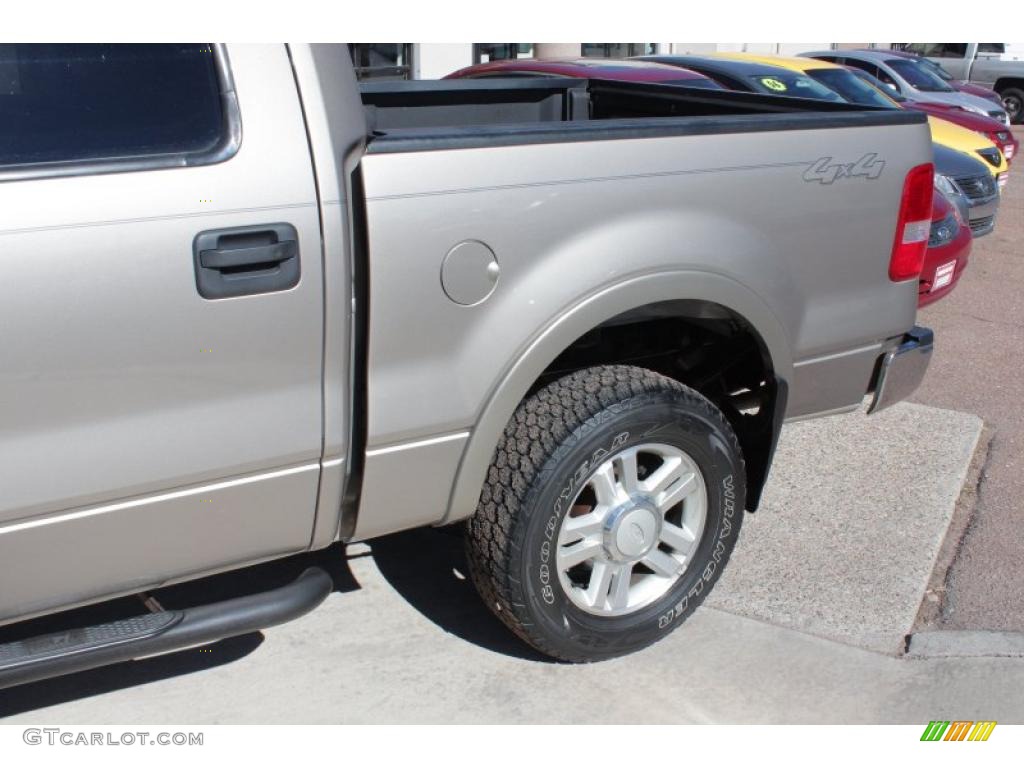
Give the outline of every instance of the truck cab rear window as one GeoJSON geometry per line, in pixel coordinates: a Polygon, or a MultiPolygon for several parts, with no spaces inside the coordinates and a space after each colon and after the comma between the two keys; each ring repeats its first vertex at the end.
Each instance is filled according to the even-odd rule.
{"type": "Polygon", "coordinates": [[[222,141],[225,131],[220,82],[213,48],[208,44],[0,44],[0,167],[109,160],[210,152],[222,141]]]}

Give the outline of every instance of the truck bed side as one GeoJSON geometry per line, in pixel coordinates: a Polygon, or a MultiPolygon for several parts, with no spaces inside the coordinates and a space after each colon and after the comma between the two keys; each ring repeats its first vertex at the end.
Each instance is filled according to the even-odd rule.
{"type": "Polygon", "coordinates": [[[377,131],[362,162],[368,225],[370,308],[367,456],[361,508],[374,510],[356,524],[356,538],[471,514],[497,438],[516,405],[564,348],[595,327],[645,305],[688,299],[712,302],[747,321],[762,338],[776,376],[789,384],[788,418],[855,407],[869,388],[876,359],[887,342],[914,324],[916,283],[890,283],[887,272],[903,181],[909,168],[931,160],[924,118],[913,113],[840,109],[811,113],[801,100],[783,99],[773,114],[757,107],[763,96],[735,108],[741,114],[641,117],[637,113],[700,112],[704,103],[721,113],[737,94],[719,100],[663,86],[591,83],[588,119],[417,128],[408,109],[402,115],[403,128],[387,128],[379,110],[377,131]],[[440,266],[456,244],[483,243],[493,252],[501,273],[493,295],[472,307],[453,303],[441,288],[440,266]],[[879,173],[817,174],[815,168],[851,166],[865,158],[879,173]]]}

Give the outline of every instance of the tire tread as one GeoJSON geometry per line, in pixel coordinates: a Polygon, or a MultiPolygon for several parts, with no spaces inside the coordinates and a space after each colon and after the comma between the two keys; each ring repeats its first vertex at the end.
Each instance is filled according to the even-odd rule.
{"type": "Polygon", "coordinates": [[[634,366],[612,365],[582,369],[545,386],[520,404],[505,429],[490,464],[475,515],[466,522],[467,559],[471,578],[486,604],[513,633],[542,653],[566,661],[591,661],[593,656],[576,655],[551,644],[530,619],[522,583],[514,574],[524,542],[519,534],[526,524],[524,510],[530,510],[530,497],[544,486],[543,472],[550,474],[560,458],[587,434],[601,426],[601,413],[617,413],[668,395],[701,416],[716,423],[729,440],[742,472],[742,453],[737,438],[722,414],[707,398],[682,383],[652,371],[634,366]]]}

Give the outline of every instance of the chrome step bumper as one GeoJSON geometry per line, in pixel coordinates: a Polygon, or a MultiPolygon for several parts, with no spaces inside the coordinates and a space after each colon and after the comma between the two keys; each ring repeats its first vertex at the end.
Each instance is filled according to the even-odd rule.
{"type": "Polygon", "coordinates": [[[869,414],[878,412],[891,405],[907,398],[917,389],[924,377],[930,362],[934,339],[933,331],[929,328],[915,326],[905,335],[897,346],[880,357],[874,380],[874,397],[868,409],[869,414]]]}

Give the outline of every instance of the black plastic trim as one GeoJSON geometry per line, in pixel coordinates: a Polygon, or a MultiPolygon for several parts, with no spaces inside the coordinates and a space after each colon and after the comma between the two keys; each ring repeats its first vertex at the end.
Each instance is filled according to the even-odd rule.
{"type": "Polygon", "coordinates": [[[198,233],[193,240],[193,259],[197,291],[205,299],[210,300],[252,295],[289,290],[297,285],[301,277],[301,268],[297,231],[293,225],[286,223],[274,223],[209,230],[198,233]]]}
{"type": "Polygon", "coordinates": [[[177,651],[281,624],[304,615],[319,605],[333,589],[332,579],[324,570],[315,567],[305,570],[293,583],[270,591],[170,613],[165,621],[155,623],[131,639],[120,641],[105,640],[88,645],[74,643],[74,637],[84,634],[82,629],[34,638],[0,647],[9,651],[0,655],[7,659],[0,667],[0,689],[73,673],[143,657],[177,651]],[[10,652],[13,645],[24,646],[26,653],[10,652]],[[44,646],[54,650],[44,653],[33,650],[44,646]]]}
{"type": "Polygon", "coordinates": [[[472,96],[497,103],[510,100],[512,95],[531,96],[559,93],[567,94],[586,83],[593,105],[651,112],[651,116],[623,118],[387,129],[374,132],[366,153],[375,154],[569,142],[598,141],[679,136],[922,124],[927,122],[927,114],[909,110],[873,109],[857,105],[750,93],[687,88],[672,85],[569,79],[546,79],[542,86],[531,80],[521,85],[515,80],[491,81],[444,81],[410,89],[408,83],[362,94],[365,105],[403,107],[413,110],[418,106],[457,105],[468,102],[472,96]],[[741,114],[676,115],[688,105],[699,105],[708,110],[735,110],[741,114]],[[473,88],[453,88],[447,83],[468,84],[473,88]]]}
{"type": "Polygon", "coordinates": [[[349,384],[351,392],[349,456],[340,512],[339,536],[342,541],[348,541],[353,536],[357,522],[361,495],[367,440],[368,386],[368,347],[370,311],[369,306],[369,230],[364,181],[361,166],[356,166],[351,175],[351,227],[353,311],[351,317],[352,346],[349,384]]]}
{"type": "Polygon", "coordinates": [[[788,382],[777,375],[774,379],[774,400],[771,418],[759,440],[751,441],[752,445],[756,442],[756,448],[744,457],[747,464],[747,488],[746,509],[752,512],[758,509],[764,488],[771,468],[785,418],[788,401],[788,382]]]}
{"type": "Polygon", "coordinates": [[[412,129],[400,129],[374,134],[367,148],[367,154],[378,154],[540,144],[740,133],[759,133],[777,131],[831,129],[853,127],[906,125],[926,122],[918,119],[902,119],[903,115],[916,114],[909,111],[902,113],[878,112],[827,114],[764,114],[706,117],[652,118],[596,121],[579,121],[545,124],[520,124],[412,129]]]}

